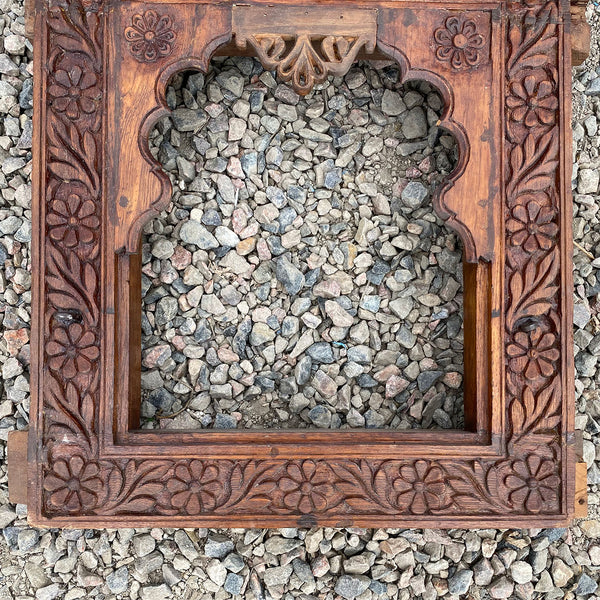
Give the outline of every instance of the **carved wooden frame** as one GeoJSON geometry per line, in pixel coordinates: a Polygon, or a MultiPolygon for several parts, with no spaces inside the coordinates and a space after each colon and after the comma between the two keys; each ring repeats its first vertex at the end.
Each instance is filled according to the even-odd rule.
{"type": "Polygon", "coordinates": [[[553,526],[571,520],[574,501],[573,365],[571,337],[570,70],[568,0],[455,0],[446,3],[392,0],[294,5],[284,0],[269,4],[195,1],[37,0],[35,30],[34,315],[31,423],[29,436],[28,511],[31,524],[56,527],[125,526],[553,526]],[[471,365],[465,384],[466,431],[139,431],[139,383],[128,374],[139,372],[139,243],[141,228],[170,200],[170,182],[149,154],[146,137],[157,120],[167,113],[164,92],[171,74],[190,67],[206,71],[213,53],[233,38],[239,48],[253,48],[263,62],[304,93],[329,74],[342,75],[359,53],[381,52],[397,61],[404,79],[423,78],[438,86],[447,104],[441,123],[455,135],[460,149],[460,164],[433,201],[437,212],[461,235],[465,248],[465,362],[471,365]]]}

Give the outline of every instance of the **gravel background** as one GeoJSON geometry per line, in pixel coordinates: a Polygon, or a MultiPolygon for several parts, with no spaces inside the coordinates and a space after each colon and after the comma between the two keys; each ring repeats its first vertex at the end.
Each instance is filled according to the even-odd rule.
{"type": "MultiPolygon", "coordinates": [[[[211,76],[179,78],[168,93],[174,118],[162,122],[152,134],[152,144],[176,188],[171,207],[146,228],[144,242],[144,375],[143,427],[208,427],[305,426],[445,427],[461,425],[462,321],[459,241],[433,216],[428,199],[437,182],[455,161],[452,140],[435,129],[436,97],[426,86],[397,86],[395,69],[361,64],[342,81],[329,82],[307,99],[298,100],[249,60],[215,63],[211,76]],[[260,264],[272,260],[277,279],[260,281],[260,264]],[[285,363],[286,351],[305,336],[294,364],[285,363]],[[382,289],[377,280],[382,271],[392,272],[395,284],[382,289]],[[229,208],[216,201],[216,193],[232,196],[229,208]],[[255,156],[236,163],[239,149],[255,156]],[[210,118],[205,119],[194,104],[200,101],[210,118]],[[424,380],[423,373],[437,371],[436,379],[424,380]],[[243,277],[248,265],[255,269],[251,279],[243,277]],[[291,132],[300,133],[301,145],[293,143],[291,132]],[[279,198],[277,187],[287,191],[287,200],[279,198]],[[401,199],[391,208],[386,197],[401,199]],[[358,327],[367,322],[367,338],[358,327]]],[[[142,598],[339,598],[596,598],[600,568],[600,517],[598,513],[600,474],[600,371],[597,364],[600,347],[600,223],[598,214],[600,87],[600,9],[589,7],[594,34],[590,59],[574,72],[575,314],[577,428],[584,431],[584,457],[588,466],[590,517],[567,529],[525,530],[369,530],[357,529],[207,530],[203,529],[37,530],[27,527],[24,506],[7,503],[5,444],[8,430],[27,428],[30,301],[31,46],[24,38],[22,3],[0,0],[2,31],[0,68],[0,295],[2,391],[0,413],[0,599],[142,598]]]]}

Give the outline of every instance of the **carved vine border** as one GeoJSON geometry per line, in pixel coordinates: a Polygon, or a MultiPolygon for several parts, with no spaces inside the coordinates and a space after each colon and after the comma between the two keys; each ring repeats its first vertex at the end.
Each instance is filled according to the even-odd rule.
{"type": "Polygon", "coordinates": [[[47,92],[46,217],[44,229],[45,277],[42,390],[43,480],[42,514],[46,517],[65,515],[186,515],[267,514],[328,516],[339,515],[404,515],[556,514],[561,512],[560,466],[563,450],[560,427],[561,403],[560,350],[559,150],[558,53],[557,2],[541,4],[523,3],[510,14],[507,31],[506,132],[506,352],[510,362],[506,372],[507,456],[498,460],[291,460],[171,460],[101,459],[98,450],[100,375],[100,223],[102,219],[102,135],[103,6],[82,0],[52,4],[48,18],[50,72],[47,92]]]}

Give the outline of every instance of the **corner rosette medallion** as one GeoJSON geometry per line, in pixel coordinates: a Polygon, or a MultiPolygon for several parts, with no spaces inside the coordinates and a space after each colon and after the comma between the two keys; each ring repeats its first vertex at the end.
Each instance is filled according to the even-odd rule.
{"type": "Polygon", "coordinates": [[[458,70],[475,67],[481,63],[483,56],[482,50],[485,45],[485,39],[477,30],[475,22],[462,16],[451,16],[446,19],[443,26],[435,30],[434,37],[436,44],[436,56],[440,61],[449,62],[454,69],[458,70]]]}
{"type": "Polygon", "coordinates": [[[153,10],[146,10],[143,15],[139,14],[134,15],[131,26],[124,29],[124,36],[129,44],[129,49],[134,58],[140,62],[152,63],[171,54],[176,35],[173,26],[172,18],[168,15],[159,15],[153,10]]]}

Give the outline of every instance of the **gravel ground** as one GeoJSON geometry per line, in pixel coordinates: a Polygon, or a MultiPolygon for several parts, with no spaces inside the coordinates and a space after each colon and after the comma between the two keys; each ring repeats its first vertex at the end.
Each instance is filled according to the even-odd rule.
{"type": "Polygon", "coordinates": [[[178,428],[223,427],[462,427],[462,248],[458,239],[432,211],[431,193],[456,162],[455,140],[436,125],[442,110],[441,96],[423,82],[401,86],[396,65],[359,66],[340,81],[332,80],[305,99],[275,80],[255,59],[215,60],[211,74],[180,76],[166,94],[174,116],[164,119],[151,136],[153,151],[171,177],[176,193],[168,210],[146,226],[143,249],[143,425],[178,428]]]}
{"type": "MultiPolygon", "coordinates": [[[[146,229],[144,241],[144,379],[143,424],[147,427],[223,427],[290,426],[459,427],[461,423],[462,321],[459,240],[433,216],[429,200],[436,185],[455,160],[452,140],[435,129],[436,96],[429,88],[396,85],[394,68],[360,65],[341,81],[330,82],[308,99],[298,99],[249,60],[215,63],[212,76],[179,78],[168,95],[174,115],[157,126],[151,143],[177,188],[171,207],[146,229]],[[294,363],[285,362],[286,349],[304,337],[294,363]],[[216,192],[233,195],[229,209],[216,202],[216,192]],[[235,161],[239,148],[258,151],[244,162],[235,161]],[[266,261],[274,267],[276,280],[259,274],[266,261]],[[383,288],[377,280],[383,270],[394,283],[383,288]],[[434,381],[418,379],[426,370],[439,372],[434,381]],[[303,131],[301,146],[285,134],[303,131]],[[327,113],[333,109],[337,114],[326,129],[327,113]],[[402,201],[390,207],[390,191],[402,201]],[[376,309],[371,295],[383,298],[376,309]],[[208,117],[196,109],[200,99],[208,117]],[[189,131],[192,111],[198,120],[189,131]]],[[[0,432],[0,600],[34,598],[225,599],[235,595],[247,598],[461,598],[596,598],[600,568],[600,450],[600,370],[596,368],[600,347],[600,228],[598,196],[600,93],[600,10],[591,11],[595,38],[589,60],[575,72],[575,315],[577,428],[584,431],[584,457],[588,466],[590,517],[567,529],[523,530],[373,530],[355,529],[207,530],[203,529],[37,530],[26,526],[24,506],[7,503],[5,444],[8,430],[27,428],[30,301],[31,48],[23,37],[22,3],[5,0],[0,2],[3,48],[0,54],[0,264],[1,365],[0,432]]]]}

